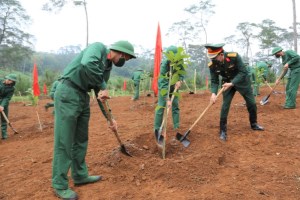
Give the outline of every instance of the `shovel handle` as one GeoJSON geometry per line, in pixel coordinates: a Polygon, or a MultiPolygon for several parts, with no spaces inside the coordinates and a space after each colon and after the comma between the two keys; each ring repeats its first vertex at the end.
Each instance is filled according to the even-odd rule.
{"type": "Polygon", "coordinates": [[[10,122],[7,117],[5,113],[3,112],[5,111],[1,111],[2,114],[7,123],[10,124],[10,122]]]}
{"type": "MultiPolygon", "coordinates": [[[[283,78],[286,73],[288,69],[284,69],[281,74],[280,73],[279,80],[281,80],[283,78]]],[[[275,85],[272,89],[269,96],[270,96],[275,89],[278,84],[279,86],[279,82],[276,84],[275,85]]]]}
{"type": "MultiPolygon", "coordinates": [[[[107,115],[108,121],[109,119],[110,124],[113,124],[113,117],[110,111],[109,112],[108,103],[106,99],[103,103],[103,106],[105,111],[107,115]]],[[[119,131],[115,130],[113,131],[120,145],[122,146],[123,144],[119,137],[118,132],[119,131]]]]}
{"type": "Polygon", "coordinates": [[[6,121],[13,131],[17,134],[19,133],[13,128],[13,127],[7,117],[4,111],[1,112],[6,121]]]}
{"type": "MultiPolygon", "coordinates": [[[[213,104],[213,102],[210,102],[209,104],[197,119],[189,129],[188,132],[194,127],[203,116],[206,112],[213,104]]],[[[220,88],[222,89],[217,93],[216,100],[218,98],[221,93],[223,93],[224,89],[224,87],[220,88]]]]}
{"type": "Polygon", "coordinates": [[[188,89],[190,91],[191,91],[185,80],[183,80],[183,81],[188,89]]]}

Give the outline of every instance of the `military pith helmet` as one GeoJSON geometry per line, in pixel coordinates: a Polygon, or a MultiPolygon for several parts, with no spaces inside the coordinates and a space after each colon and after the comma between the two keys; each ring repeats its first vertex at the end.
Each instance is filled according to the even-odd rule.
{"type": "Polygon", "coordinates": [[[206,44],[205,47],[207,50],[208,56],[210,59],[214,58],[220,53],[223,51],[223,46],[226,44],[222,43],[218,43],[220,44],[206,44]]]}
{"type": "Polygon", "coordinates": [[[121,40],[122,41],[118,41],[111,45],[109,49],[119,51],[127,54],[131,56],[133,57],[131,58],[136,58],[135,54],[134,53],[134,48],[132,44],[127,41],[121,40]]]}
{"type": "Polygon", "coordinates": [[[17,77],[16,74],[10,74],[6,76],[5,75],[5,79],[6,79],[16,82],[17,81],[17,77]]]}
{"type": "Polygon", "coordinates": [[[273,55],[274,55],[279,52],[283,50],[281,47],[275,47],[274,49],[273,47],[272,54],[273,55]]]}
{"type": "Polygon", "coordinates": [[[168,47],[166,51],[169,52],[171,51],[172,52],[175,54],[177,53],[177,47],[172,45],[168,47]]]}

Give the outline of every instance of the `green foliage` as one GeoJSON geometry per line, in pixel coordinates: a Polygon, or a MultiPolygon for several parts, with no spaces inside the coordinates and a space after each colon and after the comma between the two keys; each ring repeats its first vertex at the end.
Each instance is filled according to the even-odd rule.
{"type": "Polygon", "coordinates": [[[31,88],[31,78],[27,75],[22,74],[18,74],[17,80],[18,80],[15,86],[15,94],[18,94],[18,96],[20,91],[21,95],[24,95],[28,90],[28,88],[31,88]]]}
{"type": "Polygon", "coordinates": [[[23,31],[30,23],[30,18],[18,0],[1,0],[0,5],[0,26],[1,24],[0,31],[0,67],[8,67],[16,70],[16,66],[22,64],[23,60],[30,57],[32,53],[32,44],[31,39],[32,41],[33,36],[23,31]]]}
{"type": "MultiPolygon", "coordinates": [[[[175,55],[173,51],[164,52],[164,54],[169,62],[170,62],[170,71],[165,74],[160,76],[160,78],[163,78],[168,80],[168,89],[164,89],[164,88],[160,90],[160,94],[163,96],[167,95],[167,97],[168,97],[173,94],[175,95],[173,96],[179,96],[178,92],[170,93],[170,87],[176,84],[176,82],[180,81],[179,76],[180,75],[184,75],[189,63],[190,63],[189,59],[189,55],[187,55],[182,47],[178,47],[177,49],[177,53],[175,55]]],[[[161,108],[160,106],[157,106],[156,109],[157,110],[161,108]]]]}

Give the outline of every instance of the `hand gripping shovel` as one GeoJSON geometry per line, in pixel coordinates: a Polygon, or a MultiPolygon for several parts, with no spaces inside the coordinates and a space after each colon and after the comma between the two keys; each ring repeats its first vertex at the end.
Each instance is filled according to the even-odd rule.
{"type": "MultiPolygon", "coordinates": [[[[209,104],[197,119],[193,124],[188,130],[188,131],[185,132],[184,135],[181,134],[177,132],[176,136],[177,140],[178,140],[185,146],[183,147],[188,147],[190,145],[190,141],[188,140],[187,136],[190,134],[191,130],[203,116],[206,112],[213,104],[211,101],[209,104]]],[[[224,90],[224,88],[222,88],[218,93],[216,97],[217,99],[218,97],[224,90]]]]}
{"type": "MultiPolygon", "coordinates": [[[[274,86],[269,94],[270,95],[268,95],[264,97],[263,98],[260,102],[261,105],[264,105],[268,103],[268,100],[270,96],[274,91],[276,87],[279,83],[278,81],[278,84],[277,84],[274,86]]],[[[284,70],[281,74],[279,78],[281,80],[284,76],[286,73],[287,69],[285,70],[284,70]]]]}
{"type": "MultiPolygon", "coordinates": [[[[165,121],[166,119],[167,121],[167,117],[171,107],[168,107],[167,109],[166,116],[165,116],[159,129],[158,132],[155,133],[155,134],[157,137],[157,144],[160,146],[162,146],[164,139],[164,135],[161,134],[164,127],[165,121]]],[[[176,93],[178,89],[177,87],[176,87],[173,92],[172,96],[171,97],[171,106],[173,101],[173,100],[175,96],[174,97],[174,93],[176,93]]]]}
{"type": "MultiPolygon", "coordinates": [[[[120,145],[120,151],[124,154],[131,157],[133,156],[130,154],[129,153],[122,142],[119,137],[118,131],[116,130],[113,131],[120,145]]],[[[104,103],[103,101],[103,106],[106,113],[109,121],[111,125],[112,123],[113,125],[113,117],[110,111],[109,110],[109,106],[107,101],[105,101],[104,103]]]]}
{"type": "Polygon", "coordinates": [[[188,89],[189,90],[189,94],[194,94],[194,92],[190,90],[190,89],[185,80],[183,80],[183,81],[188,89]]]}
{"type": "Polygon", "coordinates": [[[11,128],[14,132],[15,134],[19,134],[18,133],[13,127],[7,117],[5,113],[4,112],[3,110],[2,112],[1,112],[6,121],[11,128]]]}

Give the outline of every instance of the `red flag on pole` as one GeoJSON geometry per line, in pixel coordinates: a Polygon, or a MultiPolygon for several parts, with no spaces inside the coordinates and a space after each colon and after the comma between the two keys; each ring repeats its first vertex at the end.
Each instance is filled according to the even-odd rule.
{"type": "Polygon", "coordinates": [[[126,80],[124,80],[123,86],[123,90],[126,91],[126,80]]]}
{"type": "Polygon", "coordinates": [[[43,91],[44,95],[47,95],[47,87],[45,83],[44,82],[43,91]]]}
{"type": "Polygon", "coordinates": [[[34,62],[33,75],[33,95],[35,96],[39,96],[40,94],[40,90],[38,82],[38,72],[36,64],[34,62]]]}
{"type": "Polygon", "coordinates": [[[152,90],[154,91],[154,95],[157,96],[158,92],[158,79],[160,71],[160,67],[162,56],[162,46],[161,35],[160,26],[158,22],[158,24],[156,40],[155,54],[154,61],[154,68],[153,75],[152,90]]]}

